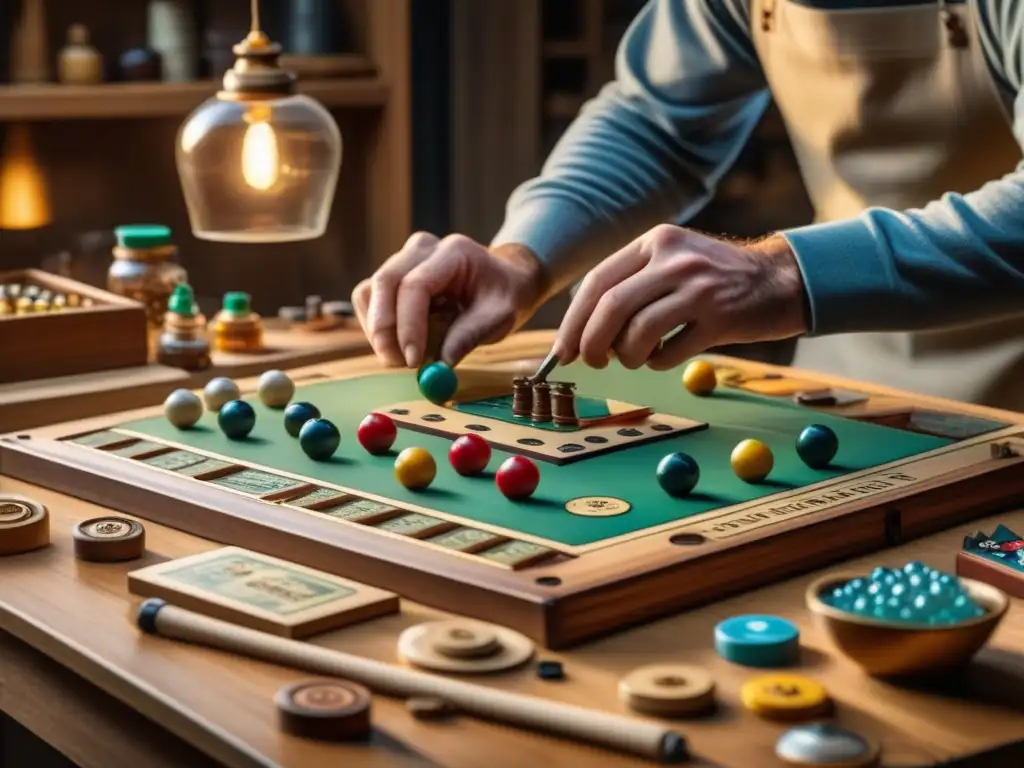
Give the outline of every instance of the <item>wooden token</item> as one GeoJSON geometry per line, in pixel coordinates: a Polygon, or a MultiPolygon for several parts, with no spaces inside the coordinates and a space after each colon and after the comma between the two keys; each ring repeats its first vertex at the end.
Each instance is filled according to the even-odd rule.
{"type": "Polygon", "coordinates": [[[414,697],[407,700],[406,704],[407,708],[412,715],[418,719],[425,720],[434,720],[449,717],[455,713],[455,708],[447,702],[439,698],[426,696],[424,697],[414,697]]]}
{"type": "Polygon", "coordinates": [[[76,557],[82,560],[97,562],[116,562],[141,558],[145,551],[145,528],[136,521],[121,517],[108,516],[90,519],[77,524],[73,529],[74,549],[76,557]]]}
{"type": "Polygon", "coordinates": [[[45,506],[27,497],[10,494],[0,494],[0,556],[19,554],[35,550],[48,545],[50,540],[49,531],[49,515],[45,506]]]}
{"type": "Polygon", "coordinates": [[[487,657],[499,652],[502,647],[496,633],[484,625],[477,623],[462,623],[448,622],[441,626],[434,627],[428,634],[435,650],[444,656],[462,659],[487,657]]]}
{"type": "Polygon", "coordinates": [[[512,629],[465,619],[452,619],[424,623],[410,627],[400,635],[397,648],[399,657],[408,663],[430,670],[461,673],[485,673],[503,671],[523,664],[532,658],[535,649],[534,644],[530,639],[512,629]],[[455,657],[439,652],[436,645],[438,636],[449,636],[452,628],[469,630],[475,637],[494,636],[500,647],[490,655],[465,658],[455,657]]]}
{"type": "Polygon", "coordinates": [[[629,511],[631,506],[626,500],[610,497],[595,497],[581,497],[575,498],[566,503],[565,507],[568,512],[577,515],[589,517],[607,517],[619,515],[629,511]]]}
{"type": "Polygon", "coordinates": [[[371,734],[371,694],[365,687],[348,681],[336,680],[308,680],[284,686],[275,694],[275,704],[278,710],[280,727],[285,731],[297,736],[328,741],[347,741],[363,739],[371,734]]]}
{"type": "Polygon", "coordinates": [[[715,684],[710,674],[702,668],[688,665],[665,664],[640,667],[622,678],[619,684],[619,695],[621,700],[637,712],[658,716],[683,716],[699,714],[711,709],[715,702],[715,684]]]}
{"type": "Polygon", "coordinates": [[[749,679],[741,688],[741,700],[747,709],[768,719],[787,721],[812,719],[830,713],[832,702],[823,686],[810,678],[789,674],[770,674],[749,679]]]}

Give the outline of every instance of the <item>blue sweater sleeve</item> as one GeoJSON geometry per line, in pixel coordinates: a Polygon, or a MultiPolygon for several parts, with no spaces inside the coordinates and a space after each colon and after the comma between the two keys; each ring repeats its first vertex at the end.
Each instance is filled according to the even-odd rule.
{"type": "Polygon", "coordinates": [[[651,0],[636,18],[621,43],[616,62],[616,80],[590,101],[560,140],[538,177],[523,184],[510,196],[504,224],[491,244],[518,243],[530,247],[550,268],[558,288],[569,284],[600,260],[657,223],[686,221],[709,201],[721,176],[730,168],[767,106],[770,97],[749,33],[749,0],[651,0]]]}
{"type": "MultiPolygon", "coordinates": [[[[1014,172],[965,195],[949,194],[920,209],[898,211],[872,207],[853,220],[809,226],[785,233],[799,261],[811,309],[810,330],[815,335],[867,331],[916,330],[961,324],[1024,312],[1024,164],[1014,172]]],[[[982,40],[995,82],[1014,116],[1014,130],[1019,142],[1024,135],[1024,48],[1021,31],[1024,27],[1024,2],[1020,0],[976,0],[982,40]]]]}

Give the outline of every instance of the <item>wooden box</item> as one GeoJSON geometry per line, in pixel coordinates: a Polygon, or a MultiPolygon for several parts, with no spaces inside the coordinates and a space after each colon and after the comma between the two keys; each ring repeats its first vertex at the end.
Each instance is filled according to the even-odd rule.
{"type": "Polygon", "coordinates": [[[141,304],[71,279],[36,270],[28,269],[0,273],[0,284],[34,285],[54,293],[77,296],[88,300],[89,306],[18,314],[0,314],[0,384],[144,365],[148,364],[148,334],[145,310],[141,304]]]}

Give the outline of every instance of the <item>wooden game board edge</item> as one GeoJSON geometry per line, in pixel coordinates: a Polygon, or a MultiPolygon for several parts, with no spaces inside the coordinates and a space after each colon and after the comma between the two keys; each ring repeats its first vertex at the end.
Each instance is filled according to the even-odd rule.
{"type": "Polygon", "coordinates": [[[186,557],[172,559],[131,571],[127,575],[127,585],[130,593],[143,597],[159,597],[169,602],[238,624],[244,625],[283,637],[302,638],[356,624],[374,618],[400,612],[400,598],[396,593],[359,582],[234,546],[226,546],[186,557]],[[173,581],[167,575],[167,571],[201,563],[231,554],[249,556],[272,565],[281,565],[320,580],[330,582],[353,591],[353,595],[331,601],[285,616],[210,593],[197,587],[173,581]]]}
{"type": "MultiPolygon", "coordinates": [[[[162,443],[176,449],[231,463],[239,471],[245,469],[259,470],[275,476],[286,477],[306,484],[340,491],[353,496],[383,503],[405,512],[423,514],[441,519],[461,527],[480,529],[511,540],[525,541],[543,546],[565,555],[573,556],[575,548],[536,536],[515,531],[492,524],[476,521],[424,505],[393,499],[389,497],[335,483],[322,481],[299,474],[268,467],[257,462],[239,463],[234,459],[210,451],[125,429],[115,428],[107,431],[162,443]]],[[[468,558],[474,562],[481,562],[480,558],[453,550],[438,547],[424,540],[415,539],[388,531],[375,529],[380,534],[405,542],[411,542],[468,558]]],[[[288,507],[320,519],[328,518],[338,524],[366,528],[364,524],[322,514],[320,510],[308,509],[288,504],[285,500],[280,502],[288,507]]],[[[217,489],[247,499],[257,498],[269,503],[276,503],[264,497],[256,497],[229,487],[217,486],[217,489]]],[[[156,471],[187,480],[204,481],[150,465],[145,465],[145,469],[156,471]]],[[[491,567],[508,570],[513,567],[489,560],[482,561],[491,567]]],[[[101,451],[105,456],[136,463],[134,459],[101,451]]]]}
{"type": "Polygon", "coordinates": [[[548,625],[554,599],[529,576],[482,562],[450,557],[450,551],[410,545],[413,539],[395,540],[364,526],[343,526],[313,515],[295,516],[295,510],[251,498],[210,492],[199,485],[155,473],[140,486],[106,472],[110,457],[91,451],[71,451],[47,441],[21,440],[16,443],[0,440],[0,466],[4,475],[129,514],[224,545],[233,545],[384,589],[423,604],[515,628],[542,644],[548,643],[548,625]]]}
{"type": "MultiPolygon", "coordinates": [[[[1015,437],[1024,439],[1024,433],[1018,425],[1000,431],[957,442],[925,452],[815,483],[764,497],[716,509],[592,544],[574,547],[573,554],[581,555],[636,539],[670,533],[700,532],[705,538],[722,539],[731,538],[732,534],[720,536],[709,535],[705,528],[708,524],[742,515],[750,515],[791,502],[802,497],[818,495],[869,479],[875,475],[890,473],[911,468],[923,461],[950,455],[982,445],[1015,437]]],[[[904,487],[908,495],[924,481],[934,479],[934,475],[904,487]]],[[[809,508],[795,517],[823,511],[809,508]]],[[[876,494],[870,494],[871,498],[881,497],[890,492],[882,491],[876,494]]],[[[846,505],[838,504],[830,509],[846,505]]]]}
{"type": "Polygon", "coordinates": [[[956,558],[956,572],[958,576],[983,582],[995,587],[1015,598],[1024,598],[1024,572],[1015,571],[1007,566],[1003,566],[970,552],[959,551],[956,558]]]}
{"type": "Polygon", "coordinates": [[[829,510],[818,516],[783,521],[770,528],[772,536],[758,529],[729,540],[677,545],[669,537],[628,542],[612,555],[598,561],[583,557],[537,570],[537,577],[556,576],[577,588],[560,595],[552,621],[551,635],[559,647],[571,647],[627,628],[833,564],[857,556],[861,556],[1024,504],[1024,477],[1020,460],[1000,464],[983,474],[964,474],[954,479],[954,486],[938,480],[912,497],[861,500],[855,509],[829,510]],[[681,592],[678,584],[687,584],[687,592],[681,592]],[[728,572],[728,579],[712,578],[728,572]]]}

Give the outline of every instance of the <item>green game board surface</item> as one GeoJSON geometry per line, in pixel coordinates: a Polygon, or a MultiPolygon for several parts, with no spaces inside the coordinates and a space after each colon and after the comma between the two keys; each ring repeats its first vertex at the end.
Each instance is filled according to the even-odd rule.
{"type": "Polygon", "coordinates": [[[341,446],[333,459],[322,464],[310,460],[284,429],[282,412],[267,409],[254,397],[249,399],[257,413],[257,425],[247,441],[231,441],[218,430],[215,415],[207,413],[195,428],[180,431],[161,416],[125,423],[119,427],[218,454],[243,463],[253,463],[380,495],[399,503],[412,503],[570,546],[589,544],[902,459],[946,445],[952,441],[812,412],[791,402],[722,387],[705,399],[685,391],[676,372],[630,371],[614,364],[600,371],[576,364],[560,371],[560,379],[575,381],[580,395],[618,400],[653,407],[655,411],[708,422],[708,429],[635,446],[561,466],[540,462],[541,482],[532,499],[518,503],[507,500],[496,489],[492,474],[510,453],[496,450],[486,475],[467,479],[456,474],[446,460],[450,439],[401,429],[394,450],[417,445],[431,452],[438,464],[437,478],[429,489],[418,493],[403,488],[393,477],[393,456],[370,456],[356,441],[356,427],[368,412],[420,397],[414,375],[384,374],[298,386],[294,400],[314,403],[342,432],[341,446]],[[689,452],[701,466],[701,482],[690,497],[675,500],[664,493],[656,481],[655,470],[660,458],[673,451],[689,452]],[[835,466],[821,472],[805,467],[794,451],[795,436],[810,422],[829,425],[841,440],[835,466]],[[750,485],[733,475],[729,459],[734,445],[746,438],[762,439],[775,454],[775,467],[766,484],[750,485]],[[579,496],[611,496],[628,500],[633,509],[615,517],[583,517],[566,512],[564,503],[579,496]]]}

